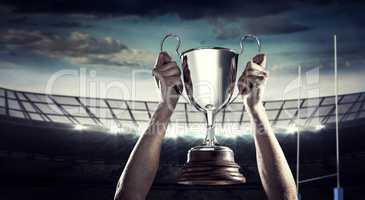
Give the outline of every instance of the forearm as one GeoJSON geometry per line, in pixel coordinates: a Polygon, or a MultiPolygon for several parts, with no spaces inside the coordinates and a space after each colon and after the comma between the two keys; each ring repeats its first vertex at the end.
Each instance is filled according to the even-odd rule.
{"type": "Polygon", "coordinates": [[[119,180],[115,197],[115,199],[121,199],[125,200],[132,199],[145,199],[146,196],[152,184],[158,169],[159,164],[160,152],[161,146],[172,111],[162,102],[158,107],[151,119],[149,126],[143,135],[141,135],[134,148],[119,180]]]}
{"type": "Polygon", "coordinates": [[[263,105],[259,103],[253,108],[249,109],[251,120],[253,126],[257,160],[259,174],[265,191],[267,195],[270,200],[281,200],[285,199],[292,200],[296,199],[296,189],[294,179],[284,154],[277,140],[271,127],[263,105]]]}

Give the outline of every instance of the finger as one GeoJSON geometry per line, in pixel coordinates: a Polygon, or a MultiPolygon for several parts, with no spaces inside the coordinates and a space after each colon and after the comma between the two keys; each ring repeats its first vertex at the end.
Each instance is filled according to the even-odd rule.
{"type": "Polygon", "coordinates": [[[257,64],[252,61],[249,61],[246,66],[245,70],[254,70],[265,71],[265,68],[262,66],[257,64]]]}
{"type": "Polygon", "coordinates": [[[178,69],[178,67],[175,61],[171,61],[173,62],[169,62],[165,64],[158,66],[155,67],[159,70],[158,71],[162,72],[163,71],[167,71],[174,68],[178,69]]]}
{"type": "Polygon", "coordinates": [[[172,77],[167,77],[166,80],[166,84],[168,85],[172,85],[172,86],[181,84],[181,80],[179,76],[170,76],[172,77]]]}
{"type": "Polygon", "coordinates": [[[180,75],[180,70],[177,68],[172,68],[172,69],[165,71],[159,72],[162,74],[160,75],[167,76],[180,76],[181,74],[180,75]]]}
{"type": "Polygon", "coordinates": [[[254,76],[261,77],[267,77],[268,75],[266,71],[253,70],[249,70],[245,72],[244,76],[248,77],[251,76],[256,77],[254,76]]]}
{"type": "Polygon", "coordinates": [[[268,72],[262,67],[254,63],[250,62],[247,65],[243,74],[245,76],[268,76],[268,72]]]}
{"type": "Polygon", "coordinates": [[[267,73],[264,69],[263,67],[259,66],[258,65],[253,63],[250,60],[249,63],[248,61],[244,70],[239,79],[239,81],[243,81],[241,80],[244,79],[245,76],[250,75],[256,75],[260,74],[261,76],[261,73],[265,75],[267,75],[267,73]]]}
{"type": "Polygon", "coordinates": [[[253,64],[254,63],[261,66],[265,68],[266,66],[266,55],[264,54],[260,54],[256,55],[252,60],[253,60],[253,64]]]}
{"type": "Polygon", "coordinates": [[[157,68],[154,68],[152,71],[153,76],[156,78],[157,78],[158,81],[163,82],[164,82],[166,78],[159,72],[157,68]]]}
{"type": "Polygon", "coordinates": [[[267,78],[268,77],[258,76],[248,76],[244,78],[246,79],[245,80],[249,83],[251,83],[255,85],[261,85],[266,82],[267,78]]]}
{"type": "Polygon", "coordinates": [[[264,74],[251,74],[253,75],[248,75],[244,76],[244,79],[247,80],[253,80],[257,81],[256,80],[260,81],[268,79],[268,76],[264,74]]]}
{"type": "Polygon", "coordinates": [[[161,52],[158,57],[156,62],[155,66],[160,66],[171,61],[171,57],[167,54],[169,53],[163,52],[161,52]]]}

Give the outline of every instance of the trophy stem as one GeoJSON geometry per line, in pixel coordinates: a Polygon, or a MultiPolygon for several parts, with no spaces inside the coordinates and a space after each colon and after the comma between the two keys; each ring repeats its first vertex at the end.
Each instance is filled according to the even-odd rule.
{"type": "Polygon", "coordinates": [[[213,111],[214,110],[208,110],[206,111],[207,129],[207,134],[205,140],[205,145],[208,146],[214,146],[216,143],[217,142],[215,136],[215,132],[214,119],[215,115],[213,111]]]}

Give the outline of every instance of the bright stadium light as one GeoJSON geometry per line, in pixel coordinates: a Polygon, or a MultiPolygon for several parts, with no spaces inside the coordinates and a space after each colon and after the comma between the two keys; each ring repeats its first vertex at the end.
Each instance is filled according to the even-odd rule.
{"type": "Polygon", "coordinates": [[[325,128],[325,125],[319,124],[315,126],[315,130],[318,131],[319,131],[325,128]]]}
{"type": "Polygon", "coordinates": [[[298,131],[298,127],[295,125],[291,125],[286,129],[286,133],[291,134],[296,133],[298,131]]]}
{"type": "Polygon", "coordinates": [[[118,134],[123,132],[123,129],[113,124],[109,129],[109,132],[113,134],[118,134]]]}
{"type": "Polygon", "coordinates": [[[86,129],[86,127],[80,124],[76,124],[78,125],[75,125],[74,129],[77,130],[82,130],[86,129]]]}

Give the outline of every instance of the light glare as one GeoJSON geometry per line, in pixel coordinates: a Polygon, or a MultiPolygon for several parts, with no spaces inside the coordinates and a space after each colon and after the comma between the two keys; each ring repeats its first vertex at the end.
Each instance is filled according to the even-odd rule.
{"type": "Polygon", "coordinates": [[[295,125],[291,125],[287,128],[286,133],[291,134],[296,133],[298,131],[298,127],[295,126],[295,125]]]}
{"type": "Polygon", "coordinates": [[[76,124],[78,125],[75,125],[74,129],[77,130],[82,130],[86,129],[86,127],[80,124],[76,124]]]}
{"type": "Polygon", "coordinates": [[[321,124],[317,125],[315,127],[316,132],[317,131],[319,131],[325,128],[325,126],[321,124]]]}

